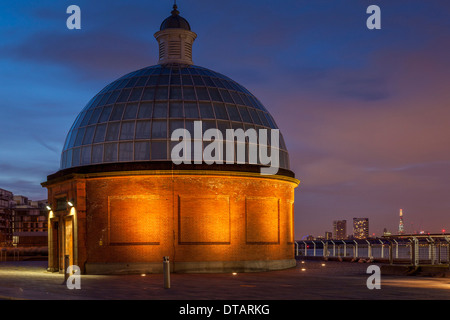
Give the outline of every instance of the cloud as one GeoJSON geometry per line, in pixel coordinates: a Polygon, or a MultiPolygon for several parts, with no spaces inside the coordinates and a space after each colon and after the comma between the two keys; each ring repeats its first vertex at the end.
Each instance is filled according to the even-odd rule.
{"type": "Polygon", "coordinates": [[[441,226],[447,226],[450,222],[443,213],[450,208],[449,192],[450,166],[450,129],[448,122],[450,111],[448,107],[450,80],[447,74],[450,64],[446,57],[450,51],[447,34],[442,34],[414,51],[398,47],[381,49],[372,53],[364,70],[348,69],[310,70],[314,77],[302,87],[306,81],[292,82],[281,82],[276,88],[260,90],[262,96],[268,97],[267,107],[271,111],[282,131],[290,150],[291,166],[302,183],[296,193],[296,215],[298,219],[296,234],[314,233],[320,235],[326,229],[330,230],[332,221],[339,218],[350,220],[354,216],[371,217],[371,230],[379,233],[385,227],[395,232],[398,221],[398,208],[404,208],[408,218],[408,231],[422,229],[437,232],[441,226]],[[371,99],[370,93],[382,92],[382,99],[371,99]],[[351,89],[347,93],[343,88],[351,89]]]}
{"type": "Polygon", "coordinates": [[[23,195],[35,200],[47,198],[47,193],[46,189],[41,187],[40,183],[44,181],[46,176],[52,172],[48,171],[44,166],[37,166],[27,163],[18,163],[17,165],[9,163],[2,163],[0,165],[0,187],[10,191],[17,195],[23,195]]]}
{"type": "Polygon", "coordinates": [[[58,64],[66,67],[69,71],[79,75],[83,78],[88,79],[106,79],[111,80],[124,74],[146,66],[152,64],[156,57],[156,45],[151,46],[148,42],[142,41],[135,38],[117,33],[107,32],[78,33],[69,35],[64,33],[45,32],[33,35],[23,43],[4,49],[10,58],[29,61],[42,64],[58,64]]]}
{"type": "Polygon", "coordinates": [[[9,191],[13,192],[14,195],[22,195],[27,197],[33,200],[42,200],[47,199],[47,191],[43,188],[39,190],[39,184],[36,184],[36,181],[28,180],[18,180],[10,181],[0,178],[0,183],[3,188],[9,191]]]}
{"type": "Polygon", "coordinates": [[[59,155],[60,151],[61,153],[60,144],[56,145],[58,146],[52,145],[51,145],[39,136],[35,135],[33,137],[37,142],[48,150],[54,153],[59,155]]]}

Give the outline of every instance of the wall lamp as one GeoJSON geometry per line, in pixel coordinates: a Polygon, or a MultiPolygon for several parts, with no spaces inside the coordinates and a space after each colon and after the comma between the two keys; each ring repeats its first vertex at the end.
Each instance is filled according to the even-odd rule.
{"type": "Polygon", "coordinates": [[[70,201],[67,202],[67,203],[69,207],[73,207],[75,205],[70,201]]]}
{"type": "Polygon", "coordinates": [[[47,204],[46,208],[49,212],[50,211],[53,209],[48,205],[47,204]]]}

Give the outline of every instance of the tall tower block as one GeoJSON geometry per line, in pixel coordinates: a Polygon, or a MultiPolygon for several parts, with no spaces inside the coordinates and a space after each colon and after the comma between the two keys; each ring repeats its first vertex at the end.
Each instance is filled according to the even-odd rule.
{"type": "Polygon", "coordinates": [[[402,209],[400,209],[400,213],[399,214],[400,218],[399,225],[398,234],[404,234],[404,229],[403,214],[402,209]]]}

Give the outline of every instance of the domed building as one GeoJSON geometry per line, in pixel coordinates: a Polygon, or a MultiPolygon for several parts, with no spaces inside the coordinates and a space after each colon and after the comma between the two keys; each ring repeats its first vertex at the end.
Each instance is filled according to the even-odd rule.
{"type": "Polygon", "coordinates": [[[240,84],[219,73],[193,64],[192,47],[196,35],[174,5],[171,16],[164,20],[155,36],[159,44],[159,61],[157,65],[143,68],[125,75],[108,85],[91,99],[75,120],[67,136],[62,153],[60,170],[49,176],[42,185],[48,189],[48,199],[51,209],[49,216],[49,271],[60,271],[64,269],[64,257],[68,255],[71,265],[78,265],[85,274],[136,273],[162,272],[163,256],[169,256],[173,272],[239,272],[276,270],[295,266],[294,247],[294,190],[299,182],[289,167],[289,157],[281,132],[278,145],[272,141],[270,153],[279,155],[279,167],[275,174],[262,174],[262,169],[268,166],[262,159],[260,139],[255,140],[248,136],[240,142],[226,135],[227,129],[279,132],[275,121],[258,99],[240,84]],[[202,157],[212,140],[204,140],[202,135],[210,129],[218,129],[226,140],[232,140],[230,149],[224,148],[216,150],[227,162],[206,163],[202,157]],[[185,153],[183,163],[173,162],[173,148],[181,141],[191,154],[185,153]],[[177,129],[185,129],[193,139],[185,141],[172,138],[172,133],[177,129]],[[195,131],[200,122],[200,140],[195,131]],[[239,150],[245,150],[245,156],[238,157],[239,150]],[[252,155],[253,150],[260,150],[256,157],[252,155]]]}

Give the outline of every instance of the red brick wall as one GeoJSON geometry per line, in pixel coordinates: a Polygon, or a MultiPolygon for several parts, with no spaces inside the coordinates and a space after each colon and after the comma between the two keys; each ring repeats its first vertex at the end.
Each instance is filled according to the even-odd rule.
{"type": "Polygon", "coordinates": [[[294,190],[296,183],[288,181],[255,177],[231,176],[204,175],[136,175],[100,177],[93,175],[85,179],[72,180],[49,186],[49,198],[65,192],[76,200],[78,227],[78,263],[82,269],[86,260],[90,263],[117,262],[161,262],[163,256],[170,256],[171,261],[189,262],[208,261],[277,260],[294,259],[293,230],[293,212],[294,190]]]}

